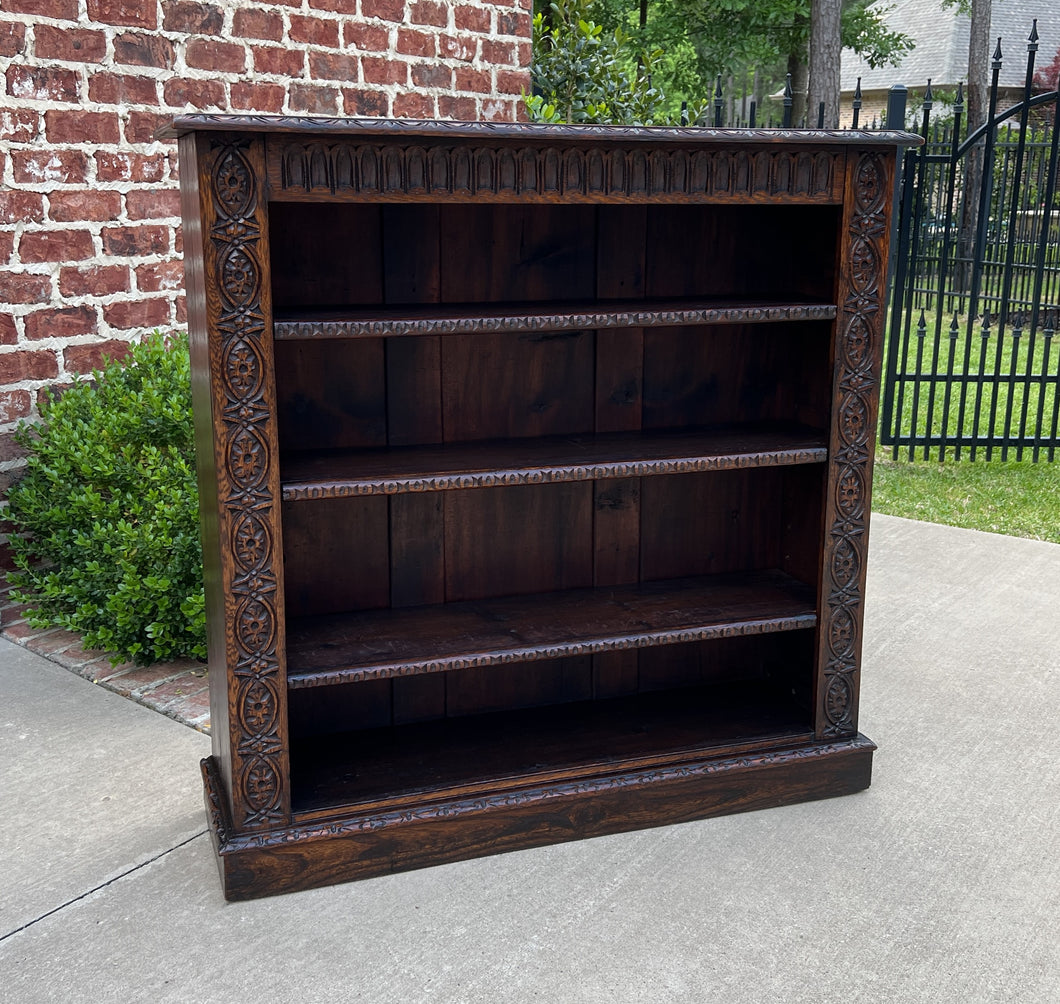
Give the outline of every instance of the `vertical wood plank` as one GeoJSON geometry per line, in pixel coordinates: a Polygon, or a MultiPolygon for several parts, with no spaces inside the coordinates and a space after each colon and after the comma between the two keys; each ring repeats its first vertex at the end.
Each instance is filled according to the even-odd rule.
{"type": "MultiPolygon", "coordinates": [[[[393,495],[390,500],[390,602],[395,607],[441,603],[445,600],[444,542],[444,497],[442,493],[393,495]]],[[[395,678],[392,682],[394,724],[400,724],[443,717],[446,712],[446,690],[448,674],[431,674],[417,677],[395,678]]]]}

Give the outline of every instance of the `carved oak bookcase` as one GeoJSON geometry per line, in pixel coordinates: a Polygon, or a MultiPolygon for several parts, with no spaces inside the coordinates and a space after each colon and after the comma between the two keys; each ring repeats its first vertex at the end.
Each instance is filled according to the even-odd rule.
{"type": "Polygon", "coordinates": [[[192,116],[179,119],[182,197],[209,624],[213,755],[203,762],[207,807],[226,897],[246,898],[545,843],[849,793],[869,786],[873,744],[857,731],[863,591],[893,168],[902,134],[734,131],[192,116]]]}

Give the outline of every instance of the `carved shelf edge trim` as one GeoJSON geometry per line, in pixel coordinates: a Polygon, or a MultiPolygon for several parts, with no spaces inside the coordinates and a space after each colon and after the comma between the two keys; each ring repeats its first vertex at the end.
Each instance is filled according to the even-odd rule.
{"type": "MultiPolygon", "coordinates": [[[[413,806],[327,822],[288,826],[268,832],[238,834],[218,833],[219,854],[228,854],[280,848],[290,844],[370,833],[391,827],[512,809],[565,798],[575,798],[718,775],[733,771],[756,770],[808,764],[838,756],[871,754],[878,747],[862,734],[844,740],[788,746],[779,745],[770,750],[711,758],[708,751],[682,755],[687,759],[674,765],[596,775],[568,781],[534,786],[532,777],[528,777],[526,787],[512,791],[505,782],[498,782],[504,790],[495,795],[429,800],[413,806]]],[[[206,773],[207,786],[212,780],[206,773]]]]}
{"type": "Polygon", "coordinates": [[[688,628],[648,631],[639,634],[573,641],[549,645],[534,644],[516,645],[503,651],[455,655],[427,661],[411,661],[400,664],[354,667],[343,669],[314,671],[303,674],[288,666],[288,688],[292,690],[378,679],[421,675],[458,670],[496,666],[681,643],[790,631],[812,628],[818,623],[816,613],[808,612],[791,616],[769,617],[688,628]]]}
{"type": "Polygon", "coordinates": [[[832,304],[795,304],[778,306],[693,307],[682,309],[577,310],[560,313],[539,313],[527,311],[515,313],[497,313],[479,317],[469,316],[409,317],[405,316],[315,320],[274,320],[274,337],[279,340],[409,336],[514,332],[525,333],[571,330],[592,330],[622,328],[762,323],[810,320],[831,320],[837,316],[837,306],[832,304]]]}
{"type": "Polygon", "coordinates": [[[721,456],[704,456],[582,465],[562,465],[538,467],[526,470],[508,469],[417,476],[336,480],[325,482],[306,479],[283,483],[282,501],[300,501],[456,490],[476,488],[547,484],[619,478],[824,463],[828,456],[827,447],[821,447],[732,454],[721,456]]]}

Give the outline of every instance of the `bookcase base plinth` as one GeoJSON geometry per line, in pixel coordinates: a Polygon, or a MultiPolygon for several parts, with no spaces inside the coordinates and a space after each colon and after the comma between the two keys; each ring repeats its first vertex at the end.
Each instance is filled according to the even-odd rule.
{"type": "Polygon", "coordinates": [[[638,829],[851,794],[869,787],[874,744],[861,734],[847,739],[765,747],[726,754],[692,756],[666,765],[626,770],[612,764],[606,773],[540,783],[512,784],[510,778],[493,791],[433,798],[428,795],[399,804],[358,808],[274,830],[239,833],[232,830],[216,763],[212,757],[202,761],[206,804],[226,898],[234,901],[296,891],[502,852],[638,829]]]}

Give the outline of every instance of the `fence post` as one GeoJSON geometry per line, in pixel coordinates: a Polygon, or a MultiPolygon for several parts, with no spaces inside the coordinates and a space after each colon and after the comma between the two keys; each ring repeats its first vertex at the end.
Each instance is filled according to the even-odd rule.
{"type": "MultiPolygon", "coordinates": [[[[888,272],[892,282],[895,272],[894,266],[899,242],[896,238],[899,224],[899,215],[901,211],[902,176],[905,158],[899,156],[896,161],[892,207],[892,215],[891,226],[892,238],[890,245],[888,272]]],[[[904,130],[908,96],[907,86],[900,84],[895,84],[889,89],[885,123],[888,130],[904,130]]]]}

